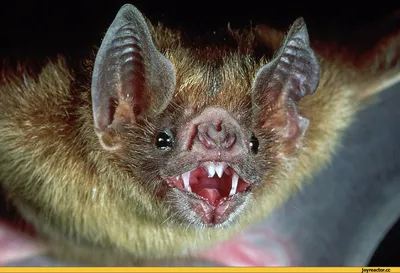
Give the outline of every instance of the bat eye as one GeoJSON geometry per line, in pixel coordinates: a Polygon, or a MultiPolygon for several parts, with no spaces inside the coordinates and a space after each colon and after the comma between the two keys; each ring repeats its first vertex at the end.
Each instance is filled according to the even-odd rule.
{"type": "Polygon", "coordinates": [[[251,150],[253,154],[257,154],[258,153],[259,143],[258,139],[256,138],[254,134],[252,134],[250,141],[250,150],[251,150]]]}
{"type": "Polygon", "coordinates": [[[158,133],[156,140],[156,147],[161,150],[170,150],[173,146],[173,138],[172,133],[168,130],[163,130],[158,133]]]}

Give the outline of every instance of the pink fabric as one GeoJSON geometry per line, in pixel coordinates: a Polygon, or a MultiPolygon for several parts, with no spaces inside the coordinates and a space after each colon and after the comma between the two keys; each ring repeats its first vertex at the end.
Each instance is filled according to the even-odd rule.
{"type": "MultiPolygon", "coordinates": [[[[201,260],[224,266],[288,266],[291,264],[290,253],[290,246],[277,236],[277,234],[267,229],[256,229],[236,236],[231,240],[219,244],[214,247],[199,254],[201,260]]],[[[43,254],[46,248],[28,232],[23,232],[18,229],[18,226],[13,225],[6,221],[0,221],[0,266],[30,258],[43,254]]]]}
{"type": "Polygon", "coordinates": [[[254,229],[236,236],[230,240],[219,244],[209,250],[205,251],[199,256],[207,260],[221,265],[230,266],[290,266],[292,263],[291,247],[274,232],[266,228],[267,229],[254,229]]]}
{"type": "Polygon", "coordinates": [[[45,249],[44,245],[37,240],[35,240],[33,236],[25,232],[20,231],[17,227],[4,220],[0,220],[0,265],[4,265],[11,262],[22,260],[29,257],[36,256],[42,254],[45,249]]]}

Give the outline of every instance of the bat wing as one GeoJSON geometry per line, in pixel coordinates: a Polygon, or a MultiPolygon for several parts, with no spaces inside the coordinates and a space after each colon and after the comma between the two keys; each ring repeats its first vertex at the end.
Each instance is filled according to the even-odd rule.
{"type": "Polygon", "coordinates": [[[366,98],[387,89],[391,86],[400,82],[400,25],[399,30],[395,33],[381,40],[372,51],[372,52],[365,56],[365,63],[362,63],[360,72],[364,72],[364,83],[366,84],[361,85],[365,91],[361,93],[361,98],[366,98]]]}

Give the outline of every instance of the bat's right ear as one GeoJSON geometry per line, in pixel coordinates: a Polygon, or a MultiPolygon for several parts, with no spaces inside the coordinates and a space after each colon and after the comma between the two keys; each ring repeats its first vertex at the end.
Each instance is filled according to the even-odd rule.
{"type": "Polygon", "coordinates": [[[95,59],[91,88],[94,125],[97,134],[103,147],[108,150],[113,150],[119,147],[117,135],[122,131],[125,123],[133,123],[144,117],[153,117],[163,111],[170,101],[176,84],[176,76],[172,63],[156,49],[147,24],[142,14],[132,5],[126,4],[119,11],[107,32],[95,59]]]}
{"type": "Polygon", "coordinates": [[[313,94],[316,90],[319,84],[320,72],[320,67],[319,60],[310,46],[308,32],[303,18],[298,18],[293,24],[273,59],[259,70],[254,81],[253,86],[252,95],[254,120],[256,124],[267,130],[273,130],[277,132],[281,135],[280,139],[285,143],[290,151],[299,146],[308,126],[309,122],[307,118],[300,115],[297,109],[296,103],[305,96],[313,94]]]}

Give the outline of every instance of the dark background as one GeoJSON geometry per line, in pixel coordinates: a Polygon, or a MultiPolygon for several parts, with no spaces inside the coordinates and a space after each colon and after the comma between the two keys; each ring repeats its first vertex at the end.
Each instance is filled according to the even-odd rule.
{"type": "MultiPolygon", "coordinates": [[[[354,35],[360,32],[360,28],[366,28],[364,37],[374,37],[382,31],[372,29],[382,23],[390,20],[390,16],[394,11],[395,0],[382,5],[385,2],[361,1],[357,3],[353,1],[342,2],[318,1],[188,1],[130,1],[153,22],[160,21],[171,27],[183,29],[186,33],[199,34],[225,28],[230,21],[232,28],[253,25],[260,23],[267,23],[285,29],[299,16],[303,16],[314,38],[354,39],[354,35]]],[[[93,45],[99,45],[104,33],[119,9],[128,0],[106,1],[12,1],[8,0],[1,3],[0,10],[0,54],[7,57],[33,56],[38,58],[51,55],[62,54],[77,57],[85,56],[93,45]]]]}
{"type": "MultiPolygon", "coordinates": [[[[346,43],[350,40],[358,42],[359,46],[366,46],[378,37],[383,34],[383,29],[390,31],[399,26],[399,20],[392,19],[396,8],[395,1],[364,1],[357,3],[350,1],[335,2],[325,1],[218,1],[129,1],[134,5],[153,22],[162,21],[165,25],[175,28],[179,28],[192,35],[199,35],[212,32],[226,27],[229,21],[232,28],[247,27],[251,24],[264,23],[270,24],[285,30],[299,15],[304,17],[312,37],[324,40],[334,39],[346,43]]],[[[54,57],[58,54],[65,55],[71,60],[79,60],[86,57],[94,46],[99,46],[104,34],[120,7],[128,1],[20,1],[2,1],[0,8],[0,59],[12,63],[17,60],[28,61],[54,57]]],[[[372,265],[379,265],[392,264],[396,257],[394,246],[400,241],[399,230],[400,224],[397,224],[372,261],[372,265]]]]}

